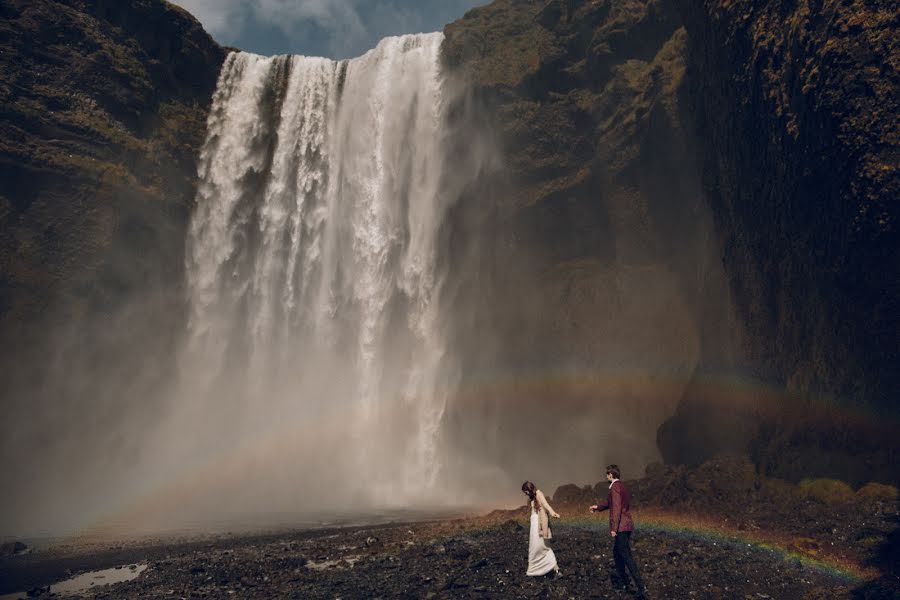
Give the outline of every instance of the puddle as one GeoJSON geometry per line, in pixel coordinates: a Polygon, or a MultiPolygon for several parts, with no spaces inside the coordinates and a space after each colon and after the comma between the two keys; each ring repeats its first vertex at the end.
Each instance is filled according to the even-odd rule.
{"type": "MultiPolygon", "coordinates": [[[[120,566],[102,570],[88,572],[54,584],[50,584],[50,592],[62,596],[70,596],[85,593],[101,586],[110,585],[127,581],[137,578],[149,566],[145,563],[120,566]]],[[[10,594],[0,595],[0,600],[15,600],[28,598],[27,591],[10,594]]]]}

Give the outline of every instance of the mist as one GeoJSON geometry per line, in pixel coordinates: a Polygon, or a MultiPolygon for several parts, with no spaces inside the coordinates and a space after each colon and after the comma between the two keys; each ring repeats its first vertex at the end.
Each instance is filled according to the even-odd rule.
{"type": "Polygon", "coordinates": [[[106,534],[294,522],[399,509],[475,509],[518,504],[520,482],[530,478],[550,493],[563,483],[592,484],[601,479],[605,464],[616,461],[631,478],[660,457],[655,432],[674,412],[696,371],[713,356],[727,363],[734,336],[725,281],[690,151],[673,147],[634,159],[647,168],[636,187],[615,177],[614,155],[595,155],[590,177],[571,190],[534,201],[534,180],[522,175],[492,102],[441,61],[441,33],[383,39],[376,49],[352,61],[231,53],[223,66],[207,124],[208,136],[199,160],[199,187],[177,267],[179,286],[141,289],[79,319],[59,316],[22,359],[30,367],[11,377],[3,437],[3,471],[13,493],[2,500],[0,535],[106,534]]]}

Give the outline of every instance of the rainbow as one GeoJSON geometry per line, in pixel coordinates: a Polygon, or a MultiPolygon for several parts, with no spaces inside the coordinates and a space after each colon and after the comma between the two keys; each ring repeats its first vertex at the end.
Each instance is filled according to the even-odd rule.
{"type": "Polygon", "coordinates": [[[822,394],[813,396],[786,389],[783,385],[737,374],[656,372],[618,367],[606,369],[586,369],[573,367],[544,370],[526,370],[509,372],[486,379],[473,381],[455,395],[461,401],[479,401],[486,397],[510,400],[509,394],[539,394],[545,391],[565,391],[566,395],[562,398],[568,402],[577,402],[583,393],[591,398],[596,398],[595,394],[626,394],[664,402],[674,394],[677,402],[689,387],[693,396],[722,403],[734,408],[763,413],[785,413],[785,407],[794,407],[787,414],[807,416],[826,416],[865,425],[887,418],[894,426],[900,425],[897,418],[889,415],[874,415],[871,409],[864,406],[848,405],[835,396],[822,394]]]}
{"type": "MultiPolygon", "coordinates": [[[[699,519],[695,516],[652,509],[645,509],[635,514],[635,528],[638,532],[649,531],[681,536],[733,547],[749,547],[775,555],[786,561],[798,561],[805,567],[850,583],[857,583],[876,579],[882,574],[876,569],[862,566],[850,558],[827,552],[802,551],[792,539],[750,530],[741,530],[728,526],[723,522],[710,519],[699,519]]],[[[607,524],[605,519],[586,515],[562,520],[562,525],[582,529],[600,530],[607,524]]]]}
{"type": "MultiPolygon", "coordinates": [[[[757,413],[793,404],[798,398],[785,390],[760,381],[737,377],[676,375],[656,375],[636,370],[581,370],[575,368],[511,373],[475,382],[459,390],[454,397],[464,411],[467,405],[484,405],[486,397],[496,404],[522,405],[531,401],[542,402],[549,395],[576,411],[589,408],[606,399],[629,398],[630,410],[654,412],[663,417],[673,413],[686,388],[690,386],[693,394],[757,413]]],[[[211,497],[230,489],[257,466],[287,456],[301,456],[314,451],[303,443],[308,430],[340,437],[346,426],[346,417],[341,410],[325,409],[313,423],[281,423],[263,434],[236,444],[226,452],[193,458],[193,462],[156,480],[139,491],[95,510],[70,537],[87,538],[106,535],[126,524],[139,523],[173,513],[196,498],[211,497]]],[[[855,566],[835,563],[835,559],[816,557],[792,550],[790,542],[755,538],[753,533],[724,529],[714,522],[691,527],[682,516],[655,513],[645,517],[647,526],[673,532],[689,532],[693,535],[718,535],[777,552],[805,563],[830,568],[864,577],[870,572],[855,566]]],[[[810,404],[804,404],[805,418],[839,419],[863,426],[895,431],[893,421],[879,423],[863,410],[844,407],[834,398],[808,399],[817,410],[810,412],[810,404]]],[[[644,422],[641,433],[651,435],[659,423],[644,422]]]]}

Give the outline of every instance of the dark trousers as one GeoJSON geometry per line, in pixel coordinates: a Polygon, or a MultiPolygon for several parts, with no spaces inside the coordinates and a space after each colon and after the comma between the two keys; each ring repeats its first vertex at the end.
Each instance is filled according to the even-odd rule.
{"type": "Polygon", "coordinates": [[[626,566],[640,593],[644,590],[644,585],[633,558],[630,545],[631,532],[619,532],[614,539],[613,554],[618,573],[623,585],[627,585],[629,580],[626,571],[626,566]]]}

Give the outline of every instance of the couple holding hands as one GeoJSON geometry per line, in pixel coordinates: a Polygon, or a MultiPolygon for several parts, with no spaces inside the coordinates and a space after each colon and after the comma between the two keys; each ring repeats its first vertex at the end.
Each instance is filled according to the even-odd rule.
{"type": "MultiPolygon", "coordinates": [[[[639,598],[646,598],[646,591],[631,552],[630,539],[634,526],[630,511],[631,494],[620,480],[620,471],[617,465],[611,463],[606,470],[606,477],[610,485],[606,501],[589,506],[590,513],[609,510],[609,529],[613,542],[613,554],[621,586],[627,590],[630,573],[637,587],[639,598]]],[[[554,551],[546,545],[545,540],[551,539],[550,517],[559,518],[560,516],[549,504],[544,494],[530,480],[522,484],[522,491],[529,497],[530,521],[527,576],[541,576],[551,573],[560,574],[554,551]]]]}

